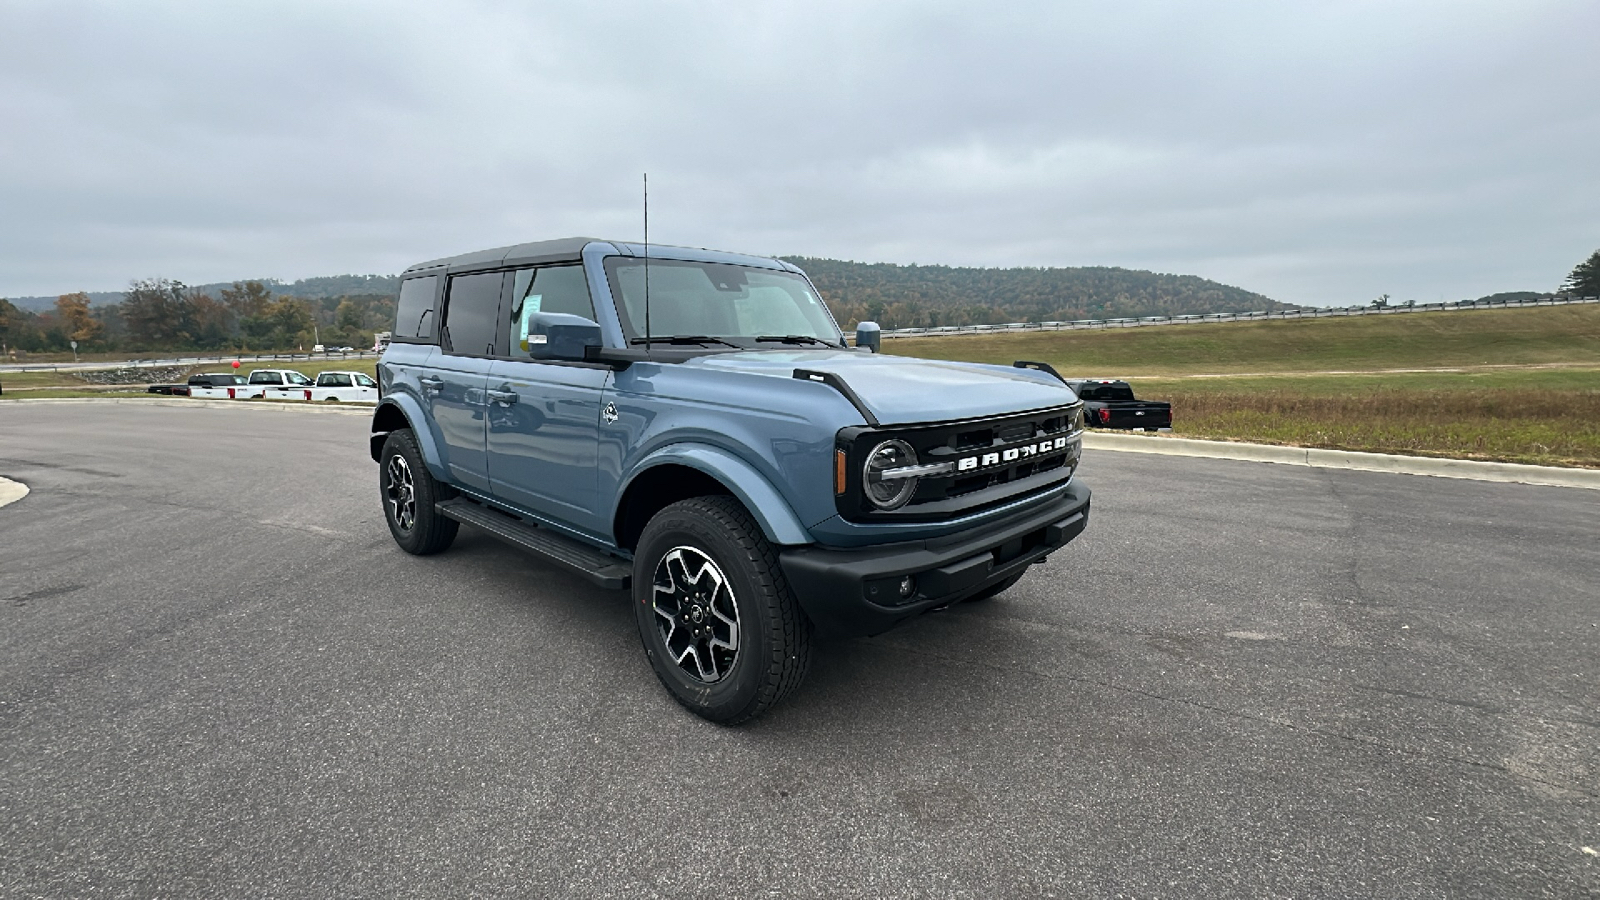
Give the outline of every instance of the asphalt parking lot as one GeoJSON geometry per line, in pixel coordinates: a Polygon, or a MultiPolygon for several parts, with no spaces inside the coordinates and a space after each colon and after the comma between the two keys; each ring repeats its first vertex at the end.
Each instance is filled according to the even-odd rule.
{"type": "Polygon", "coordinates": [[[1590,491],[1132,454],[1090,453],[1082,475],[1097,492],[1090,530],[999,600],[931,615],[877,638],[822,645],[808,685],[757,724],[730,730],[695,720],[667,697],[642,657],[625,595],[601,592],[470,530],[442,557],[409,558],[385,531],[362,416],[223,409],[31,404],[0,406],[0,475],[26,482],[33,492],[0,512],[0,896],[53,897],[1600,897],[1600,495],[1590,491]]]}

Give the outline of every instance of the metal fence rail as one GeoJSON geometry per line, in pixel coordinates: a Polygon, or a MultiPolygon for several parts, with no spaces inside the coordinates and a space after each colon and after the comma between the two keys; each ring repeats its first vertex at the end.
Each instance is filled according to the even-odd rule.
{"type": "Polygon", "coordinates": [[[1009,323],[1002,324],[886,329],[881,332],[883,338],[928,337],[1030,331],[1057,331],[1251,321],[1458,311],[1474,309],[1572,305],[1600,303],[1597,297],[1550,296],[1527,300],[1486,302],[1470,301],[1451,303],[1418,304],[1413,306],[1317,308],[1271,312],[1267,311],[1085,320],[1065,322],[1009,323]]]}
{"type": "Polygon", "coordinates": [[[382,354],[372,351],[359,351],[346,353],[237,354],[159,359],[133,359],[122,361],[107,361],[72,363],[16,363],[0,364],[0,372],[80,372],[119,369],[212,365],[230,366],[236,360],[242,364],[263,362],[328,361],[375,359],[382,354]]]}

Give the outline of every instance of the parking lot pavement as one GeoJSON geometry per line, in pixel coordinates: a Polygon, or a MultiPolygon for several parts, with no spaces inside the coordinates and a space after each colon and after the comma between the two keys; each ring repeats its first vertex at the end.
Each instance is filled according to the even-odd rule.
{"type": "Polygon", "coordinates": [[[33,489],[0,513],[0,896],[680,897],[1595,897],[1600,889],[1600,535],[1593,492],[1136,454],[1091,453],[1082,475],[1097,491],[1090,530],[1000,599],[931,615],[880,637],[822,645],[808,685],[760,722],[732,730],[697,721],[668,699],[642,657],[627,603],[466,530],[450,553],[422,560],[397,551],[384,528],[361,416],[260,415],[248,410],[37,406],[0,410],[0,473],[33,489]]]}

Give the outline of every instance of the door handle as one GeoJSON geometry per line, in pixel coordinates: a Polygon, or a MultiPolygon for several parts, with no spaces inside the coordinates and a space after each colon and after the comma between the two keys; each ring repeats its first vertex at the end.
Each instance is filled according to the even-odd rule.
{"type": "Polygon", "coordinates": [[[435,394],[442,391],[444,384],[443,380],[431,377],[424,377],[419,379],[419,383],[425,392],[435,394]]]}
{"type": "Polygon", "coordinates": [[[490,400],[507,406],[514,404],[519,401],[519,396],[516,392],[507,390],[487,390],[486,394],[490,400]]]}

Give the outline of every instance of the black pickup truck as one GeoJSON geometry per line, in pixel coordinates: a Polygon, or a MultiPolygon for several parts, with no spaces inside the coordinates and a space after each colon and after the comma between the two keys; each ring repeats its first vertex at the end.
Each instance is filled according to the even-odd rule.
{"type": "Polygon", "coordinates": [[[1092,427],[1155,431],[1172,428],[1171,404],[1166,402],[1137,400],[1129,383],[1119,380],[1068,380],[1067,383],[1084,403],[1084,423],[1092,427]]]}
{"type": "Polygon", "coordinates": [[[181,396],[227,396],[225,389],[231,387],[242,387],[246,385],[246,379],[242,376],[232,373],[209,373],[190,375],[186,384],[152,384],[147,389],[147,393],[181,396]]]}

